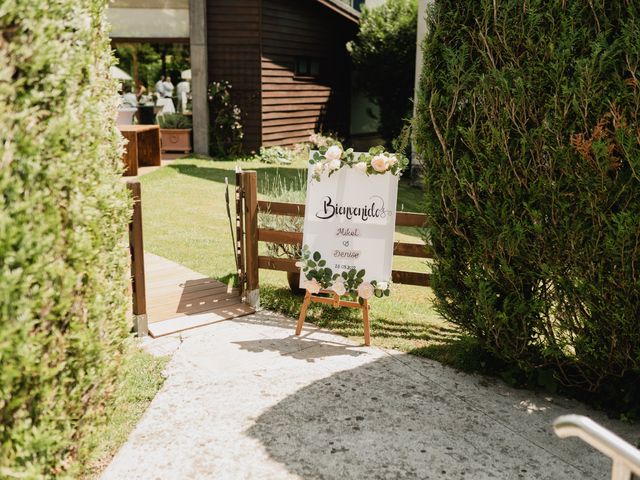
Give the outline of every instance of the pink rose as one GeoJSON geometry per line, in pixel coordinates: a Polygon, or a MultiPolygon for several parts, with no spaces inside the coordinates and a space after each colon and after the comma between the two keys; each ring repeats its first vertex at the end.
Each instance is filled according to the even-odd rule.
{"type": "Polygon", "coordinates": [[[332,289],[337,295],[341,296],[345,294],[346,293],[346,289],[343,281],[339,280],[337,280],[332,284],[332,289]]]}
{"type": "Polygon", "coordinates": [[[372,297],[374,293],[374,287],[368,282],[363,282],[358,286],[357,291],[359,297],[366,300],[372,297]]]}
{"type": "Polygon", "coordinates": [[[388,162],[387,158],[383,155],[375,155],[371,161],[371,165],[374,170],[378,172],[383,173],[387,170],[388,166],[388,162]]]}
{"type": "Polygon", "coordinates": [[[337,145],[333,145],[326,150],[325,157],[327,162],[331,162],[337,160],[339,161],[342,155],[342,148],[337,145]]]}
{"type": "Polygon", "coordinates": [[[320,283],[315,279],[310,279],[312,280],[307,280],[304,285],[307,291],[312,294],[316,294],[320,292],[321,287],[320,283]]]}
{"type": "Polygon", "coordinates": [[[367,166],[365,162],[359,162],[354,165],[354,166],[357,170],[363,173],[366,173],[367,170],[367,166]]]}

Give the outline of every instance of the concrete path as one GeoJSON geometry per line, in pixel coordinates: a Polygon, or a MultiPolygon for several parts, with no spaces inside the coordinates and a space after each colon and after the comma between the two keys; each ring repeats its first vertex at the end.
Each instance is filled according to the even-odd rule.
{"type": "Polygon", "coordinates": [[[508,388],[496,380],[461,373],[434,362],[403,354],[355,345],[340,337],[307,326],[302,338],[293,337],[294,320],[265,312],[186,332],[179,336],[146,341],[144,347],[157,354],[172,354],[165,384],[133,433],[103,475],[103,479],[410,479],[609,479],[610,461],[576,439],[558,440],[551,431],[552,420],[565,412],[586,414],[634,442],[640,438],[639,428],[610,421],[575,402],[508,388]]]}

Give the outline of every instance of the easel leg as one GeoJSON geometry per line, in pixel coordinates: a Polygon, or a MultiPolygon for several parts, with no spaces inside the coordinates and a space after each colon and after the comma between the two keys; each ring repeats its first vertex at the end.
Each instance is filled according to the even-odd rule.
{"type": "Polygon", "coordinates": [[[362,306],[363,312],[364,335],[364,342],[366,346],[370,346],[370,334],[369,313],[369,309],[368,300],[364,300],[364,302],[362,306]]]}
{"type": "Polygon", "coordinates": [[[311,295],[308,290],[305,295],[301,310],[297,324],[295,334],[297,336],[301,335],[302,328],[306,317],[306,313],[309,305],[311,301],[311,295]]]}

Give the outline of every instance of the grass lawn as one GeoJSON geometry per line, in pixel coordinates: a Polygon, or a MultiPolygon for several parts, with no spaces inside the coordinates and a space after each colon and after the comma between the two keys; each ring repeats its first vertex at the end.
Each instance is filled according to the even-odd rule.
{"type": "MultiPolygon", "coordinates": [[[[244,170],[255,169],[258,173],[258,192],[261,198],[269,198],[263,192],[273,190],[274,185],[299,185],[305,177],[305,162],[299,160],[290,165],[280,166],[253,161],[218,161],[203,159],[183,159],[141,177],[144,241],[147,250],[182,264],[194,270],[227,282],[235,271],[234,254],[224,197],[226,177],[230,182],[231,209],[234,216],[234,170],[238,164],[244,170]]],[[[371,315],[372,342],[377,345],[428,356],[450,363],[456,363],[460,357],[460,348],[470,348],[466,338],[461,336],[453,325],[446,322],[432,309],[432,289],[405,285],[393,285],[391,297],[372,300],[371,315]]],[[[285,272],[260,270],[261,306],[294,316],[298,315],[302,299],[289,293],[285,272]]],[[[307,317],[311,322],[358,341],[362,342],[362,321],[357,312],[349,309],[335,310],[331,307],[312,305],[307,317]]],[[[401,181],[397,209],[407,211],[420,211],[421,190],[401,181]]],[[[412,271],[429,272],[429,264],[423,259],[396,256],[393,268],[412,271]]],[[[414,228],[398,228],[397,239],[408,242],[421,242],[420,232],[414,228]]]]}
{"type": "Polygon", "coordinates": [[[123,445],[164,382],[162,372],[170,357],[155,357],[141,350],[135,350],[124,365],[122,375],[114,397],[110,401],[101,423],[95,426],[88,436],[83,439],[83,446],[80,453],[81,457],[80,470],[77,476],[83,479],[91,479],[98,478],[121,446],[123,445]]]}

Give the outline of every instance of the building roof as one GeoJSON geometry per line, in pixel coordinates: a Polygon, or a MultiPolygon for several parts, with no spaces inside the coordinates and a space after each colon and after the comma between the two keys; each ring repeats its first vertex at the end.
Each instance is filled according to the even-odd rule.
{"type": "Polygon", "coordinates": [[[338,0],[316,0],[320,3],[335,11],[354,23],[359,23],[360,16],[360,12],[352,7],[344,1],[338,0]]]}

